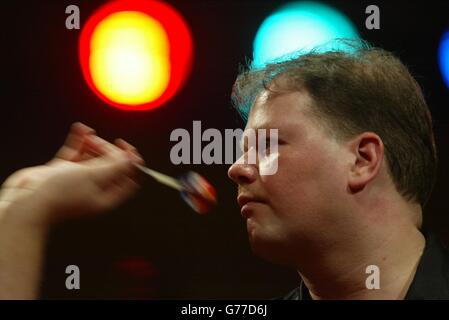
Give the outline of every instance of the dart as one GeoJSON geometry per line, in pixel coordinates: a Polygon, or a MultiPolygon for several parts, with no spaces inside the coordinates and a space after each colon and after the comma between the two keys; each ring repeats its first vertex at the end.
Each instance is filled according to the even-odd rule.
{"type": "Polygon", "coordinates": [[[207,214],[210,210],[217,202],[216,192],[214,187],[203,177],[196,172],[190,171],[183,175],[179,178],[175,178],[138,164],[135,164],[138,169],[144,173],[150,176],[158,182],[180,192],[182,199],[196,212],[200,214],[207,214]]]}
{"type": "MultiPolygon", "coordinates": [[[[158,182],[180,192],[182,199],[196,212],[200,214],[206,214],[217,203],[216,190],[204,177],[193,171],[189,171],[180,177],[176,178],[167,175],[139,164],[135,163],[133,164],[142,172],[151,177],[158,182]]],[[[89,153],[95,155],[100,155],[91,139],[85,139],[84,146],[89,153]]],[[[124,149],[133,147],[123,140],[118,141],[124,149]]],[[[96,136],[96,139],[103,140],[96,136]]]]}

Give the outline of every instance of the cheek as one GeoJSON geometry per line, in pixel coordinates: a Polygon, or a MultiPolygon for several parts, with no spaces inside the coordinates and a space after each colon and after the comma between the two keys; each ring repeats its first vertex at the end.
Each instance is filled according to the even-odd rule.
{"type": "Polygon", "coordinates": [[[337,189],[342,189],[342,181],[343,177],[341,168],[332,155],[319,150],[316,151],[311,150],[301,153],[295,152],[281,152],[278,158],[278,168],[276,174],[261,177],[265,187],[267,195],[272,201],[273,208],[295,212],[300,208],[308,211],[317,210],[324,205],[328,204],[332,205],[338,195],[337,189]]]}

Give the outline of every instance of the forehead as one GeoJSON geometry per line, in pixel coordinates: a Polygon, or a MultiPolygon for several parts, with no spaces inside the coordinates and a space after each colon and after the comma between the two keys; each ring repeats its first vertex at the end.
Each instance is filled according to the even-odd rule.
{"type": "Polygon", "coordinates": [[[281,93],[264,90],[258,95],[250,112],[246,128],[256,129],[261,128],[287,130],[295,129],[298,130],[303,127],[309,125],[311,114],[310,115],[312,100],[308,94],[302,91],[286,92],[281,93]]]}

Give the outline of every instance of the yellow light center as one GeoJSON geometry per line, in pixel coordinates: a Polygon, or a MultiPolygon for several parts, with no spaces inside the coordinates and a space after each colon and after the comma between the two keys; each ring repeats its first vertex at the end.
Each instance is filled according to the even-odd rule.
{"type": "Polygon", "coordinates": [[[91,51],[89,62],[93,83],[99,91],[112,101],[128,105],[135,105],[147,103],[155,100],[161,96],[167,88],[170,77],[169,40],[164,28],[159,22],[147,15],[136,11],[123,11],[110,15],[101,21],[94,30],[91,41],[91,51]]]}

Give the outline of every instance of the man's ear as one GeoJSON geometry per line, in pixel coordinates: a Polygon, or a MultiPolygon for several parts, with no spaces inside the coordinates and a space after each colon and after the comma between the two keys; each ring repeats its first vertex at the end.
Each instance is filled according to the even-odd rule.
{"type": "Polygon", "coordinates": [[[349,146],[353,156],[351,159],[353,159],[350,168],[348,180],[348,187],[353,193],[363,190],[367,184],[375,178],[379,173],[384,156],[384,146],[380,137],[376,134],[372,132],[363,132],[349,142],[349,146]]]}

